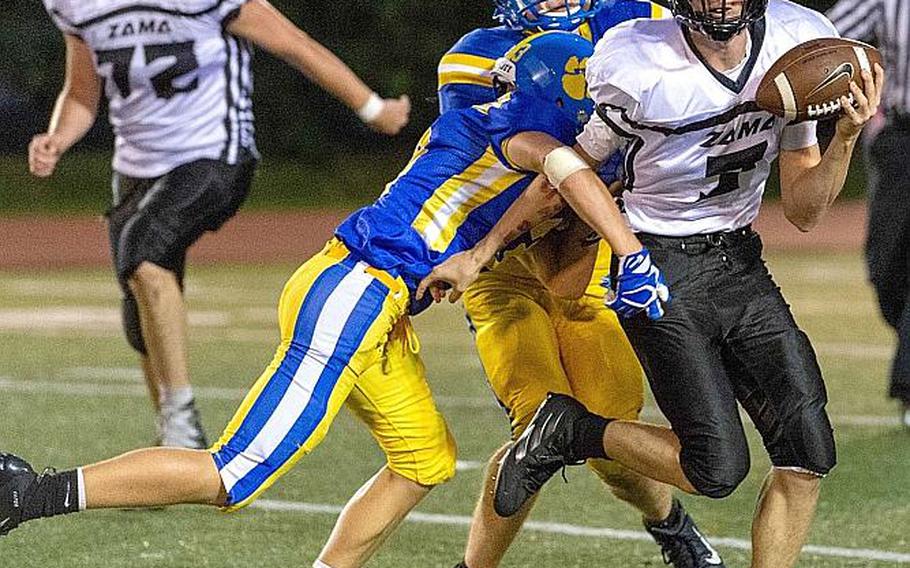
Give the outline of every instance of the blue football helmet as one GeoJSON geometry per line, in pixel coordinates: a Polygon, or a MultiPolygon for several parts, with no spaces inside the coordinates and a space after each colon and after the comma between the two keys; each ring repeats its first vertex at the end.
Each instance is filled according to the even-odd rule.
{"type": "Polygon", "coordinates": [[[493,83],[498,96],[513,90],[531,95],[558,108],[559,112],[574,122],[580,131],[593,112],[593,102],[588,96],[585,71],[588,58],[593,54],[593,44],[578,35],[562,31],[549,31],[530,36],[512,47],[504,56],[497,59],[492,70],[493,83]]]}
{"type": "Polygon", "coordinates": [[[607,0],[495,0],[494,18],[515,29],[522,29],[532,31],[540,31],[557,30],[570,31],[574,29],[604,6],[607,0]]]}

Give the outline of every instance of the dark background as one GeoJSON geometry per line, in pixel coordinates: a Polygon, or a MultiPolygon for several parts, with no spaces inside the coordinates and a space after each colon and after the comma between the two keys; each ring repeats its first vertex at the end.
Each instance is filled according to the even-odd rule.
{"type": "MultiPolygon", "coordinates": [[[[376,91],[386,96],[408,93],[413,103],[412,122],[400,136],[392,139],[368,131],[349,110],[284,63],[261,51],[257,53],[255,103],[258,144],[266,159],[263,169],[291,164],[317,180],[323,186],[342,186],[327,193],[335,195],[340,191],[354,203],[377,193],[384,179],[393,175],[405,160],[415,140],[437,115],[436,88],[436,67],[439,57],[464,33],[476,27],[494,25],[490,0],[372,0],[368,1],[274,0],[274,4],[299,26],[336,53],[376,91]],[[339,180],[329,174],[342,168],[354,173],[352,180],[339,180]],[[348,188],[354,181],[367,186],[360,191],[348,188]]],[[[54,27],[39,0],[0,0],[0,153],[7,156],[0,159],[0,211],[28,209],[30,201],[16,199],[14,183],[37,187],[38,202],[42,193],[58,193],[53,181],[37,183],[23,176],[21,166],[30,137],[46,128],[52,106],[63,79],[64,48],[61,33],[54,27]]],[[[73,152],[97,154],[105,165],[110,156],[111,136],[106,121],[101,118],[90,135],[73,152]]],[[[106,194],[106,172],[82,172],[64,163],[59,176],[76,175],[67,192],[75,185],[89,184],[102,186],[94,201],[106,194]]],[[[318,204],[283,197],[281,188],[266,189],[277,205],[318,204]]],[[[822,10],[831,4],[831,0],[815,0],[802,3],[822,10]]],[[[93,170],[91,156],[87,166],[76,158],[74,162],[93,170]]]]}
{"type": "MultiPolygon", "coordinates": [[[[396,143],[410,146],[414,135],[419,134],[436,115],[435,74],[438,59],[466,30],[491,24],[491,3],[484,0],[439,2],[427,0],[371,0],[367,1],[277,0],[272,3],[300,27],[337,54],[376,91],[386,96],[408,93],[415,107],[411,127],[396,143]]],[[[368,132],[350,111],[287,65],[264,52],[258,50],[255,66],[256,79],[255,104],[259,145],[264,153],[314,161],[327,151],[382,151],[390,140],[368,132]]],[[[39,0],[1,0],[0,7],[0,92],[3,132],[0,143],[4,152],[20,152],[33,133],[44,130],[55,98],[63,79],[64,49],[61,33],[54,27],[39,0]]],[[[108,148],[99,131],[94,133],[89,145],[108,148]]]]}

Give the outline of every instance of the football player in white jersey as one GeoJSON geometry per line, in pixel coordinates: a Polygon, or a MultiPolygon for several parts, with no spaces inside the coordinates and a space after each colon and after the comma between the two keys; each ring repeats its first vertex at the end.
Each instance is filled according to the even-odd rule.
{"type": "Polygon", "coordinates": [[[48,13],[64,35],[66,46],[66,79],[46,133],[34,137],[29,149],[29,165],[34,176],[51,176],[62,154],[80,140],[94,123],[103,88],[109,103],[109,118],[116,137],[113,165],[113,205],[108,214],[112,257],[123,295],[123,324],[129,344],[141,354],[142,367],[158,417],[158,439],[162,445],[202,448],[208,446],[195,407],[188,374],[186,350],[186,310],[182,293],[187,249],[206,231],[215,231],[235,213],[247,195],[258,156],[254,140],[252,101],[252,45],[257,45],[286,61],[351,108],[373,129],[391,136],[407,124],[410,107],[407,97],[383,100],[365,85],[344,63],[275,10],[266,0],[195,0],[136,2],[132,0],[44,0],[48,13]]]}
{"type": "MultiPolygon", "coordinates": [[[[885,75],[880,65],[862,70],[862,85],[850,85],[854,105],[845,97],[833,140],[823,154],[817,145],[814,122],[790,123],[756,107],[756,88],[768,68],[785,52],[799,43],[837,33],[824,16],[785,0],[673,0],[674,21],[638,19],[612,28],[599,42],[587,68],[588,84],[598,110],[578,139],[576,150],[593,165],[621,147],[627,147],[623,198],[628,221],[667,278],[672,299],[662,317],[653,319],[637,314],[624,320],[624,327],[650,381],[655,398],[673,429],[597,416],[566,395],[551,395],[501,462],[493,504],[501,515],[514,514],[560,467],[593,458],[610,459],[689,492],[720,499],[730,494],[748,474],[750,458],[736,402],[742,405],[761,434],[772,465],[759,497],[752,528],[752,568],[793,567],[810,528],[822,479],[836,463],[835,444],[826,409],[826,391],[812,346],[797,325],[761,257],[762,242],[750,226],[757,214],[772,160],[779,158],[782,202],[787,218],[802,231],[810,231],[840,192],[859,133],[878,108],[885,75]]],[[[460,292],[501,243],[489,241],[437,268],[425,282],[446,281],[460,292]]],[[[631,303],[615,299],[608,302],[624,317],[631,303]]],[[[660,290],[645,287],[642,297],[655,297],[660,290]]],[[[619,274],[634,269],[621,258],[619,274]]]]}

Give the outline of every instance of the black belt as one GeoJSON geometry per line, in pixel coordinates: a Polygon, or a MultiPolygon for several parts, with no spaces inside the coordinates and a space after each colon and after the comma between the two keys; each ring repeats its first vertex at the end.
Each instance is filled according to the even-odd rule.
{"type": "Polygon", "coordinates": [[[698,248],[735,246],[751,239],[756,235],[751,226],[748,225],[739,229],[679,237],[658,235],[646,233],[638,233],[639,238],[645,242],[650,241],[659,243],[664,246],[684,250],[698,248]]]}

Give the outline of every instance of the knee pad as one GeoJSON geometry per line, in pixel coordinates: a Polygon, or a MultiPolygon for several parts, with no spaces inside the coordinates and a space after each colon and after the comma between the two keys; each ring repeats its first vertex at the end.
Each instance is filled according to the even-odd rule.
{"type": "Polygon", "coordinates": [[[454,438],[443,423],[445,434],[437,437],[435,443],[429,446],[420,448],[411,448],[401,452],[387,453],[388,465],[391,470],[405,478],[423,486],[430,487],[441,484],[453,478],[456,470],[457,447],[454,438]]]}
{"type": "Polygon", "coordinates": [[[821,476],[827,475],[836,464],[836,447],[832,428],[824,407],[824,401],[814,400],[807,403],[781,424],[781,430],[778,443],[768,448],[772,462],[777,467],[793,468],[821,476]]]}
{"type": "Polygon", "coordinates": [[[135,299],[131,294],[122,299],[122,320],[124,332],[128,343],[135,350],[144,356],[148,355],[141,328],[139,314],[138,305],[135,299]]]}
{"type": "Polygon", "coordinates": [[[750,467],[750,459],[748,447],[743,439],[742,445],[730,443],[715,443],[705,452],[696,452],[684,447],[680,455],[680,462],[684,473],[686,477],[699,494],[715,499],[727,497],[739,486],[748,474],[750,467]]]}
{"type": "Polygon", "coordinates": [[[141,242],[135,243],[123,241],[119,244],[120,250],[116,257],[115,268],[117,278],[123,290],[130,291],[129,282],[143,262],[148,262],[172,273],[176,276],[179,285],[182,291],[185,273],[186,253],[187,249],[184,245],[167,247],[163,244],[147,246],[141,242]]]}
{"type": "Polygon", "coordinates": [[[827,474],[836,464],[836,455],[833,431],[826,411],[827,395],[823,379],[809,340],[805,333],[797,330],[797,336],[793,339],[795,364],[788,371],[788,387],[775,402],[771,412],[762,413],[754,419],[754,423],[761,434],[773,466],[799,469],[822,476],[827,474]]]}

